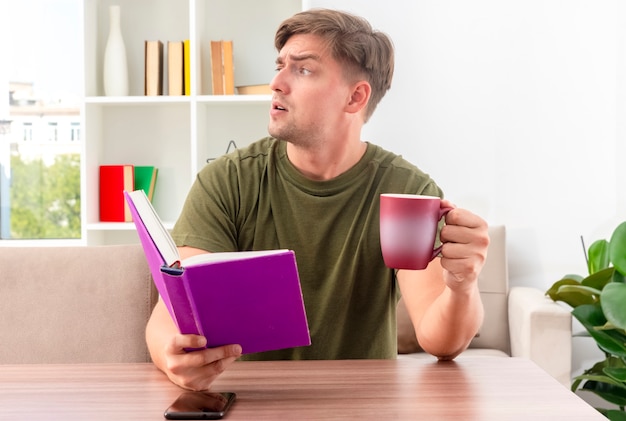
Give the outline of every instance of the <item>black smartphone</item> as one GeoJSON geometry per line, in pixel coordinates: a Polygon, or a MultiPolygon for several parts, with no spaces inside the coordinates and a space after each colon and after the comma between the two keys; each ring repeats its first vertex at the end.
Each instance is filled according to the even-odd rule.
{"type": "Polygon", "coordinates": [[[185,392],[180,395],[164,413],[164,418],[172,420],[204,420],[219,419],[223,418],[236,398],[236,394],[231,392],[185,392]]]}

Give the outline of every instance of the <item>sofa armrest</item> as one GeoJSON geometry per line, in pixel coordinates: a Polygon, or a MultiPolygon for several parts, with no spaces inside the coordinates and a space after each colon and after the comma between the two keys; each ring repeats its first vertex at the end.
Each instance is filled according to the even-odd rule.
{"type": "Polygon", "coordinates": [[[553,301],[537,288],[525,287],[512,287],[509,292],[508,305],[511,346],[511,356],[530,359],[568,388],[571,383],[572,332],[572,317],[570,311],[553,301]]]}

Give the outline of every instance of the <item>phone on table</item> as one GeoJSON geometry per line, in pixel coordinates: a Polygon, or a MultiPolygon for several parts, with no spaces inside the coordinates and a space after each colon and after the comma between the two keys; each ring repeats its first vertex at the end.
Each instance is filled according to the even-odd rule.
{"type": "Polygon", "coordinates": [[[236,394],[231,392],[190,392],[183,392],[164,413],[165,418],[171,420],[203,420],[222,419],[236,398],[236,394]]]}

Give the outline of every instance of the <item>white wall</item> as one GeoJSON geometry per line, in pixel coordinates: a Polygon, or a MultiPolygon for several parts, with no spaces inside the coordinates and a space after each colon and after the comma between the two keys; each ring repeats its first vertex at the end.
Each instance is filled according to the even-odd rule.
{"type": "Polygon", "coordinates": [[[388,33],[396,45],[396,70],[393,86],[364,131],[364,138],[400,153],[433,176],[451,200],[478,213],[492,224],[506,224],[508,228],[511,284],[545,288],[566,273],[586,271],[579,235],[584,235],[587,244],[599,237],[608,236],[618,221],[626,220],[625,194],[626,179],[618,154],[624,155],[625,122],[624,89],[626,74],[624,63],[624,31],[618,34],[617,21],[626,9],[619,1],[525,0],[521,1],[480,0],[381,2],[376,0],[308,0],[304,7],[330,7],[353,11],[369,19],[375,27],[388,33]]]}
{"type": "MultiPolygon", "coordinates": [[[[6,65],[2,65],[0,68],[0,120],[8,119],[9,113],[9,73],[6,65]]],[[[9,38],[7,22],[8,18],[6,13],[0,13],[0,51],[8,51],[8,42],[9,38]]]]}
{"type": "MultiPolygon", "coordinates": [[[[608,238],[614,227],[626,218],[626,80],[626,3],[618,0],[508,0],[424,0],[400,1],[356,0],[304,0],[304,7],[328,7],[356,12],[393,38],[396,49],[396,69],[393,86],[364,130],[364,138],[399,153],[432,175],[452,201],[483,216],[491,224],[507,225],[510,284],[535,286],[544,290],[566,273],[587,273],[579,236],[583,235],[587,245],[599,238],[608,238]]],[[[575,346],[574,369],[596,358],[575,346]]]]}

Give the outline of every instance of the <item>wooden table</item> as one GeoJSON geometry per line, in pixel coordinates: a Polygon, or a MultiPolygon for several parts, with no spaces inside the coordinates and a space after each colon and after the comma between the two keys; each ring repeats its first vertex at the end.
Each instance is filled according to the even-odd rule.
{"type": "MultiPolygon", "coordinates": [[[[418,420],[606,420],[599,413],[532,363],[524,359],[492,357],[466,357],[454,362],[437,363],[433,360],[404,359],[388,360],[237,362],[224,373],[213,386],[213,391],[234,391],[239,396],[225,419],[232,420],[370,419],[379,420],[405,419],[418,420]]],[[[151,364],[95,364],[89,365],[0,365],[0,420],[163,420],[163,410],[182,392],[151,364]]]]}

